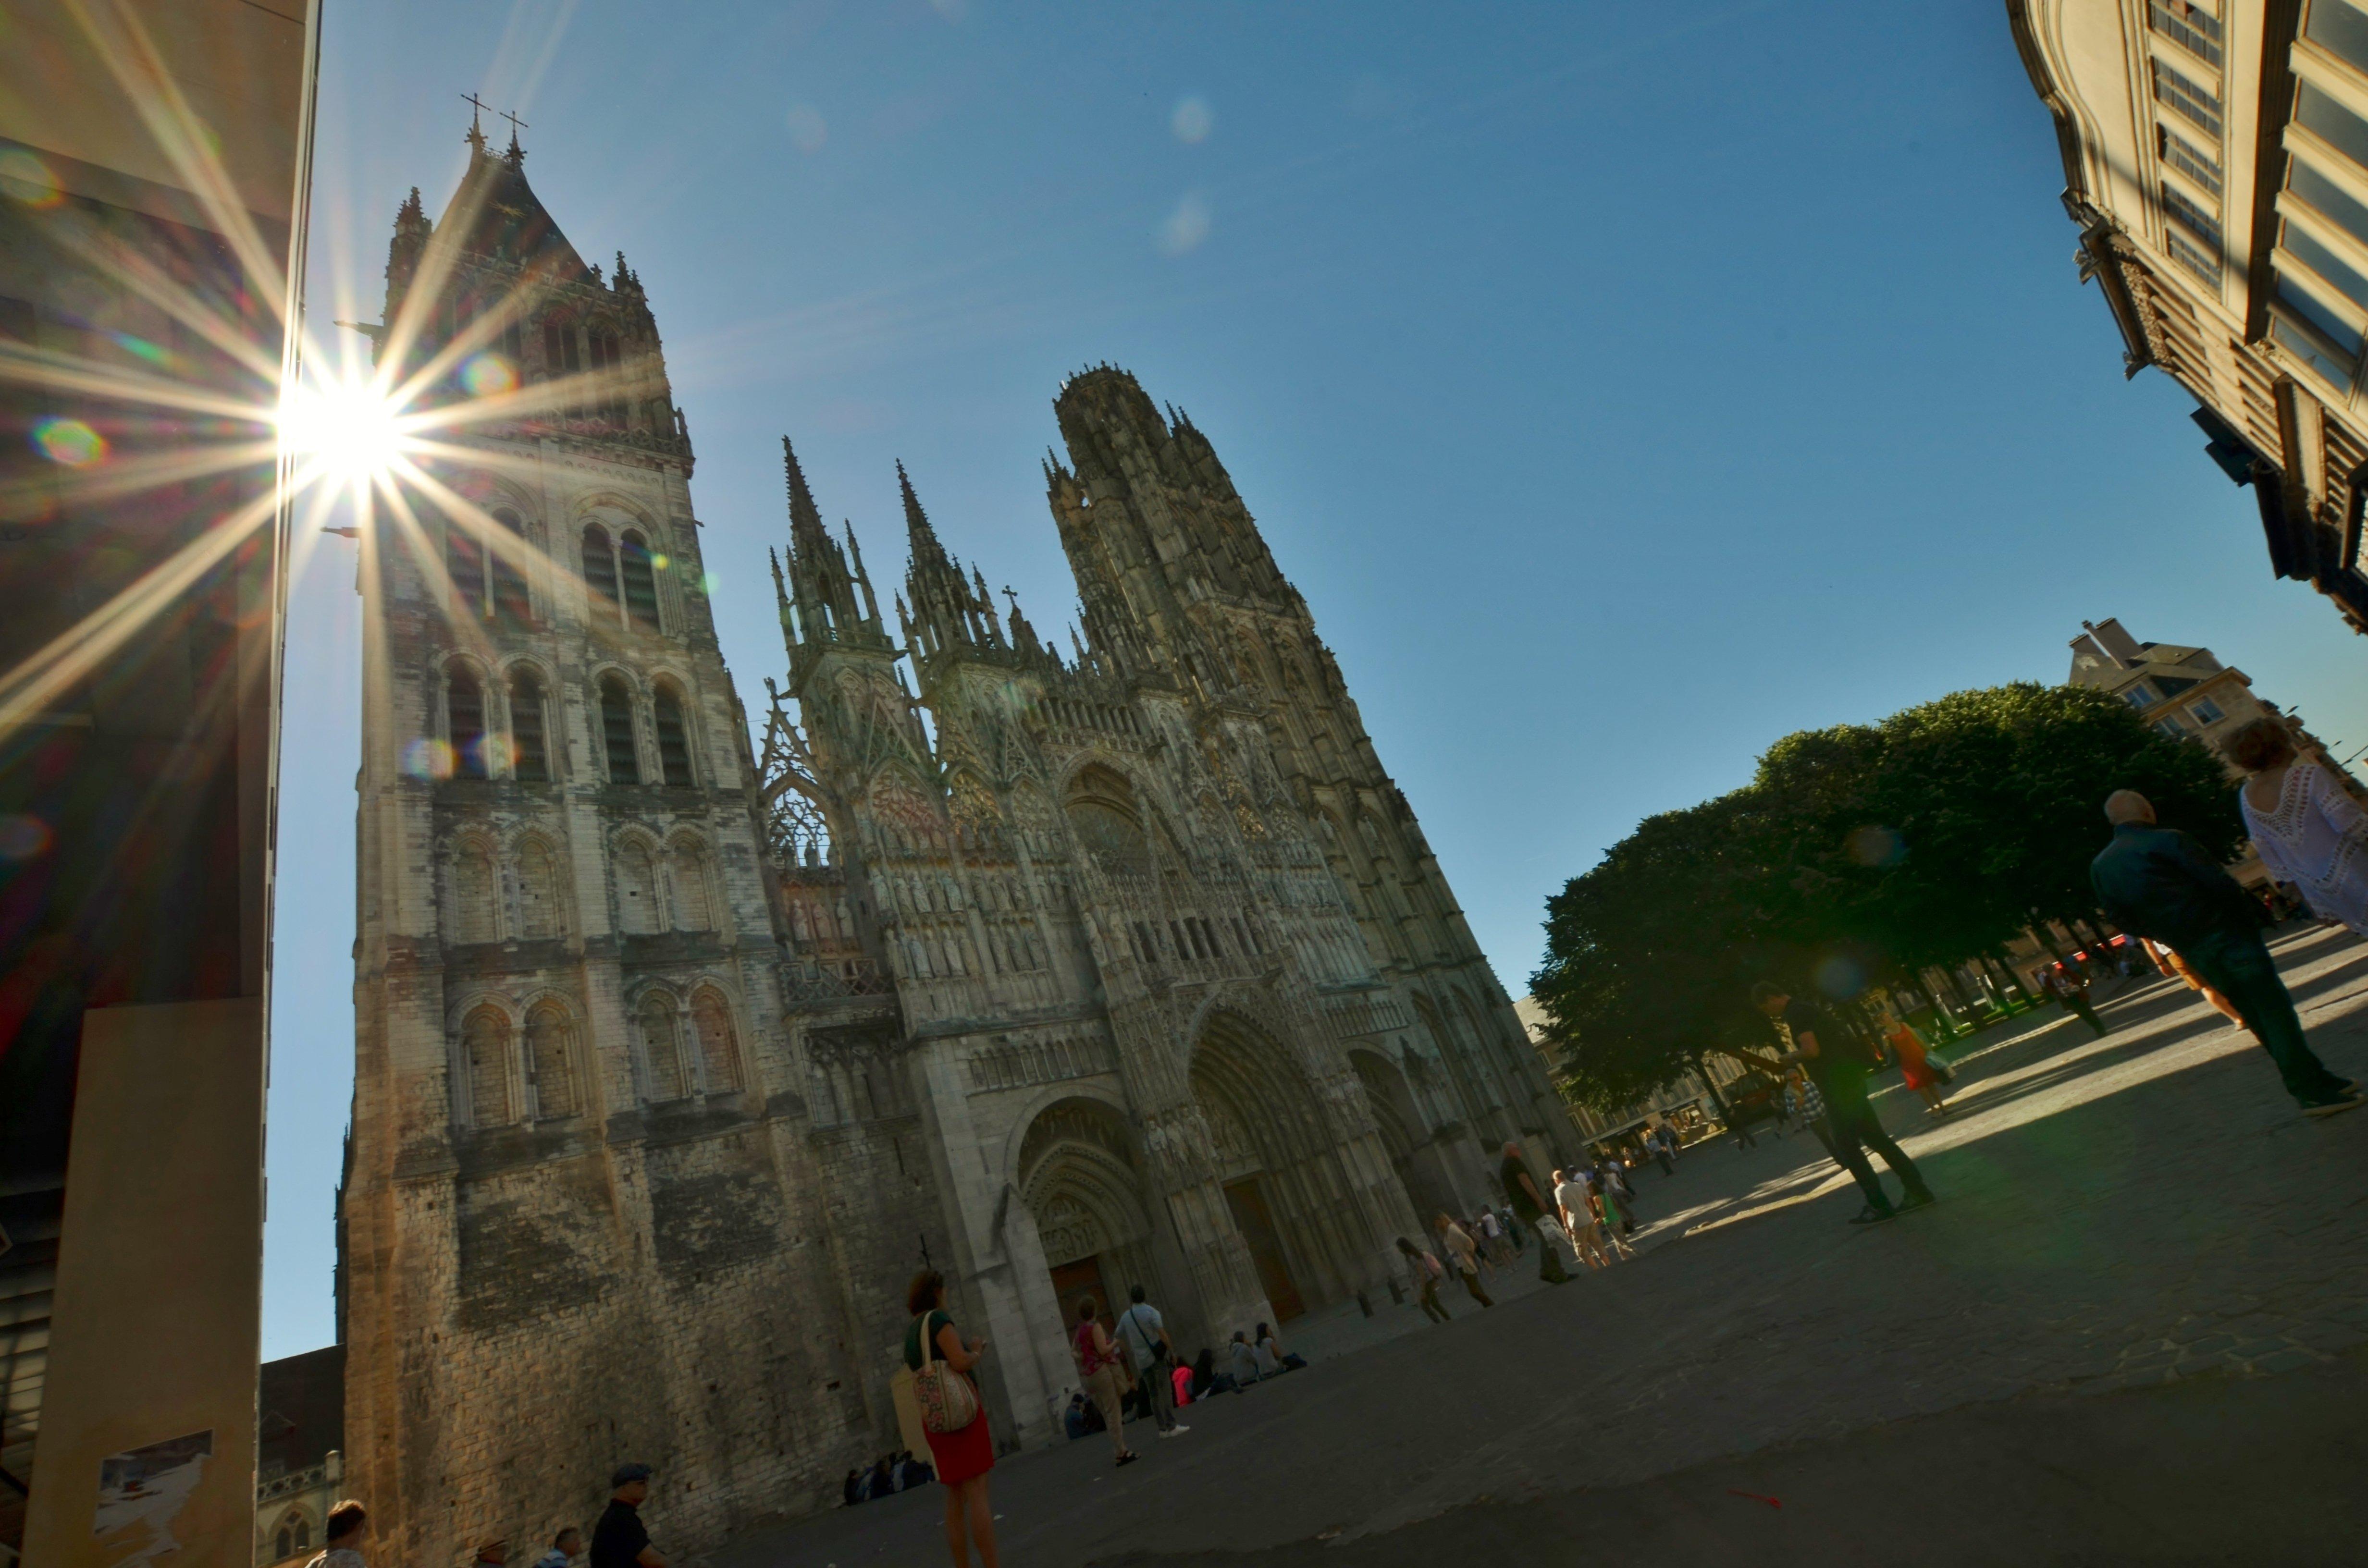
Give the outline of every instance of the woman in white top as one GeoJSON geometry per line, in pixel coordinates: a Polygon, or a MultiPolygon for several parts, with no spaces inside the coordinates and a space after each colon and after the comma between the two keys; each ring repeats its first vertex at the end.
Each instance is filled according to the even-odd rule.
{"type": "Polygon", "coordinates": [[[2266,718],[2248,722],[2229,738],[2229,755],[2249,776],[2240,790],[2240,810],[2254,847],[2273,879],[2295,886],[2316,915],[2340,920],[2356,933],[2368,937],[2368,814],[2325,767],[2298,759],[2290,735],[2282,722],[2266,718]]]}

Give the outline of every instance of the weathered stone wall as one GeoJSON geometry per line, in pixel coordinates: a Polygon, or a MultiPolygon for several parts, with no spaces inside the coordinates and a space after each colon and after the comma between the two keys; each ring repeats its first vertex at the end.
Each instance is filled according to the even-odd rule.
{"type": "Polygon", "coordinates": [[[709,616],[688,445],[638,279],[586,270],[527,190],[518,161],[480,156],[443,221],[406,207],[390,266],[390,321],[412,290],[453,292],[496,288],[528,307],[511,352],[529,389],[569,386],[570,344],[609,343],[566,403],[468,428],[414,524],[380,529],[368,553],[354,1165],[346,1193],[351,1472],[375,1519],[374,1560],[437,1563],[491,1534],[529,1541],[592,1515],[616,1462],[656,1466],[649,1518],[671,1551],[699,1550],[758,1518],[827,1503],[844,1469],[900,1444],[890,1395],[914,1271],[939,1268],[962,1328],[994,1342],[981,1380],[999,1442],[1050,1440],[1075,1376],[1053,1269],[1100,1270],[1106,1294],[1144,1282],[1191,1352],[1256,1321],[1376,1288],[1397,1265],[1390,1239],[1417,1224],[1407,1191],[1463,1207],[1486,1197],[1494,1142],[1559,1138],[1553,1096],[1323,645],[1204,439],[1114,371],[1080,377],[1057,405],[1075,470],[1047,469],[1052,508],[1076,567],[1091,644],[1063,660],[952,563],[906,487],[912,563],[892,640],[859,551],[827,533],[793,460],[782,610],[791,680],[759,765],[709,616]]]}

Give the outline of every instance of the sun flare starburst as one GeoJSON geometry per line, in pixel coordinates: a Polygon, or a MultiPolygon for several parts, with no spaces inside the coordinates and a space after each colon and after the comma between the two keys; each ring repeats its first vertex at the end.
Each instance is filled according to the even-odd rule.
{"type": "Polygon", "coordinates": [[[298,384],[283,401],[277,420],[283,449],[317,482],[359,491],[383,483],[404,460],[410,448],[410,426],[396,401],[371,379],[336,378],[298,384]]]}

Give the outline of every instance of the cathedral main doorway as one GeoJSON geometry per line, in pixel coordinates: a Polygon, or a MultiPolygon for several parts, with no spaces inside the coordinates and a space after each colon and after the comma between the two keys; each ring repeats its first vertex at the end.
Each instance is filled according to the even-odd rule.
{"type": "Polygon", "coordinates": [[[1064,1263],[1051,1265],[1049,1271],[1056,1299],[1060,1305],[1064,1326],[1072,1333],[1078,1319],[1079,1301],[1089,1298],[1097,1303],[1098,1313],[1107,1328],[1113,1328],[1116,1305],[1104,1278],[1099,1254],[1064,1263]]]}
{"type": "Polygon", "coordinates": [[[1156,1295],[1159,1290],[1151,1247],[1151,1230],[1129,1131],[1115,1109],[1097,1100],[1073,1099],[1055,1104],[1039,1114],[1021,1141],[1019,1188],[1035,1222],[1066,1335],[1076,1324],[1079,1301],[1090,1294],[1106,1322],[1126,1301],[1125,1291],[1138,1283],[1156,1295]]]}
{"type": "Polygon", "coordinates": [[[1247,1245],[1265,1295],[1280,1319],[1288,1319],[1342,1297],[1357,1288],[1353,1243],[1344,1231],[1349,1219],[1337,1199],[1347,1187],[1336,1166],[1339,1155],[1311,1086],[1285,1047],[1244,1017],[1221,1009],[1208,1020],[1191,1059],[1190,1084],[1210,1129],[1219,1176],[1235,1224],[1247,1245]]]}
{"type": "Polygon", "coordinates": [[[1234,1220],[1248,1246],[1264,1291],[1279,1323],[1286,1323],[1305,1313],[1305,1304],[1292,1278],[1264,1196],[1256,1178],[1225,1184],[1224,1190],[1234,1220]]]}

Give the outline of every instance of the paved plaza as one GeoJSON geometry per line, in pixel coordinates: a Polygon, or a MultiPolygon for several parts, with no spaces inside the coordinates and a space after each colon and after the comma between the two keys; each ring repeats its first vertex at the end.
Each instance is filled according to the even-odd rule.
{"type": "MultiPolygon", "coordinates": [[[[1004,1460],[993,1479],[1006,1563],[1342,1564],[1660,1560],[2035,1562],[2209,1561],[2271,1549],[2285,1562],[2359,1561],[2368,1518],[2368,1110],[2314,1123],[2296,1118],[2263,1053],[2182,988],[2150,980],[2108,1000],[2104,1040],[2053,1010],[2016,1019],[1955,1049],[1954,1116],[1935,1123],[1896,1085],[1875,1102],[1942,1199],[1886,1226],[1850,1227],[1855,1192],[1809,1136],[1697,1147],[1671,1176],[1640,1176],[1643,1258],[1554,1290],[1529,1285],[1485,1314],[1450,1290],[1454,1323],[1432,1328],[1407,1304],[1304,1324],[1293,1341],[1315,1360],[1306,1371],[1185,1411],[1191,1430],[1118,1472],[1102,1437],[1004,1460]]],[[[745,1538],[712,1554],[716,1568],[943,1562],[939,1494],[933,1487],[745,1538]]],[[[2342,1075],[2368,1075],[2368,943],[2313,926],[2275,944],[2316,1047],[2342,1075]]]]}

